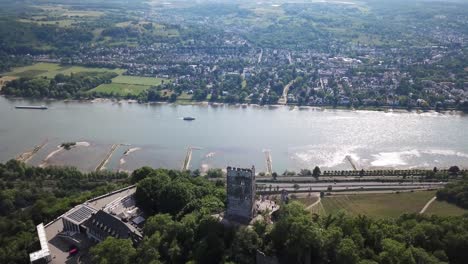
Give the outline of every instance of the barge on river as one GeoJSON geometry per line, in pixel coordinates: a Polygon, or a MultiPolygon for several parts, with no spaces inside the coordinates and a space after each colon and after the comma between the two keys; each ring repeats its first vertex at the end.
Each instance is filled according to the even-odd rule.
{"type": "Polygon", "coordinates": [[[16,109],[31,109],[40,110],[44,110],[48,109],[48,107],[44,105],[39,105],[41,106],[15,106],[16,109]]]}

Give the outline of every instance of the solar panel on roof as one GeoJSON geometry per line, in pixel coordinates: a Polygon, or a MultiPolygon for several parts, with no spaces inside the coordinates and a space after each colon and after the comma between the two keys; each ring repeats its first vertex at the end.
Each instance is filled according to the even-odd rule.
{"type": "Polygon", "coordinates": [[[67,219],[68,218],[78,223],[80,223],[90,217],[94,211],[90,208],[85,206],[82,206],[73,212],[67,215],[67,219]]]}

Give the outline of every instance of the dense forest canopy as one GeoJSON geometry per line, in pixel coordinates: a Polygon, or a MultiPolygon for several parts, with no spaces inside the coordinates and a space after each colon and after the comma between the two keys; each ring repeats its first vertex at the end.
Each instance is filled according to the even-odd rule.
{"type": "Polygon", "coordinates": [[[29,263],[28,254],[38,249],[38,241],[35,226],[40,223],[47,223],[74,206],[91,198],[111,191],[123,186],[129,175],[122,173],[115,173],[105,172],[84,174],[73,168],[46,168],[30,167],[13,159],[4,164],[0,164],[0,263],[29,263]]]}
{"type": "MultiPolygon", "coordinates": [[[[129,178],[127,174],[105,172],[84,174],[72,168],[34,168],[13,160],[0,165],[0,263],[27,263],[27,253],[33,251],[38,244],[34,226],[41,222],[46,223],[75,205],[95,196],[132,183],[137,185],[136,200],[149,217],[144,227],[144,240],[137,246],[126,240],[110,238],[92,248],[91,253],[95,263],[255,263],[256,254],[261,251],[268,256],[276,258],[282,263],[304,263],[308,259],[315,263],[466,263],[468,243],[468,215],[457,217],[449,217],[414,215],[403,215],[396,219],[375,219],[364,216],[349,216],[344,213],[320,216],[312,214],[297,202],[282,205],[279,212],[275,215],[273,225],[260,220],[249,228],[223,225],[212,215],[224,211],[226,195],[224,183],[215,176],[210,176],[213,180],[188,172],[144,167],[133,172],[129,178]]],[[[454,187],[450,185],[439,193],[446,192],[454,187]]]]}
{"type": "Polygon", "coordinates": [[[451,203],[453,203],[463,208],[468,209],[468,180],[464,180],[466,181],[460,182],[450,183],[442,189],[437,192],[437,198],[440,200],[445,200],[451,203]]]}

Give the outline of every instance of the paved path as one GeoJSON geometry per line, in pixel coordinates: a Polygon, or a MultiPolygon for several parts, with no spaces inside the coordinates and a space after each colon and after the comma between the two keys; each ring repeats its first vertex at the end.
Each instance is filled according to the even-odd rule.
{"type": "Polygon", "coordinates": [[[289,82],[284,88],[283,93],[279,100],[278,99],[278,104],[284,105],[287,104],[287,98],[290,87],[292,86],[295,80],[293,80],[289,82]]]}
{"type": "Polygon", "coordinates": [[[318,200],[312,204],[307,207],[306,206],[306,210],[310,210],[311,209],[315,206],[319,204],[321,202],[321,198],[319,194],[317,197],[318,197],[318,200]]]}
{"type": "Polygon", "coordinates": [[[423,214],[431,204],[435,201],[437,197],[436,196],[434,197],[426,203],[426,204],[422,209],[420,212],[420,214],[423,214]]]}

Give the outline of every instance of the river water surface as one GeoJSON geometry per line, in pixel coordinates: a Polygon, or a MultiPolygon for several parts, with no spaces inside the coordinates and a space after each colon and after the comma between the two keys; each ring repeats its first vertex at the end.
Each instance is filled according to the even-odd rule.
{"type": "Polygon", "coordinates": [[[117,148],[106,167],[113,170],[131,170],[146,165],[154,167],[181,168],[188,148],[194,147],[190,168],[205,170],[212,167],[240,166],[245,168],[255,164],[258,172],[266,170],[265,151],[271,152],[273,169],[279,172],[304,168],[312,168],[317,165],[325,169],[352,169],[351,159],[357,168],[418,168],[447,167],[453,165],[468,168],[468,116],[459,114],[378,112],[374,111],[327,110],[312,108],[301,109],[288,107],[224,106],[119,103],[111,102],[51,102],[19,100],[10,100],[0,96],[0,161],[4,162],[42,143],[48,142],[28,163],[34,165],[71,165],[87,171],[93,170],[103,160],[113,144],[124,144],[117,148]],[[50,155],[61,142],[84,142],[77,147],[50,155]],[[31,105],[48,105],[49,110],[15,110],[14,105],[31,105]],[[182,121],[183,116],[194,116],[196,121],[182,121]]]}

